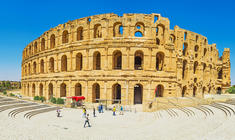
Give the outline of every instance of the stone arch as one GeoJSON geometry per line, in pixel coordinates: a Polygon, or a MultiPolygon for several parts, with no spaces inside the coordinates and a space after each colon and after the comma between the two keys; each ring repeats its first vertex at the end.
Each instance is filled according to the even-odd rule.
{"type": "Polygon", "coordinates": [[[39,88],[39,96],[43,96],[44,95],[43,90],[44,92],[43,88],[43,84],[41,83],[40,83],[39,88]]]}
{"type": "Polygon", "coordinates": [[[134,87],[134,104],[142,104],[143,100],[143,86],[140,84],[136,84],[134,87]]]}
{"type": "Polygon", "coordinates": [[[118,51],[114,51],[113,54],[113,69],[120,69],[118,70],[122,69],[122,55],[121,51],[117,50],[118,51]]]}
{"type": "Polygon", "coordinates": [[[101,56],[100,52],[96,51],[95,53],[94,51],[93,58],[93,69],[96,70],[100,70],[101,68],[101,56]]]}
{"type": "Polygon", "coordinates": [[[194,48],[194,51],[197,52],[198,52],[199,48],[199,46],[197,44],[194,48]]]}
{"type": "Polygon", "coordinates": [[[54,58],[52,56],[49,60],[49,70],[50,72],[54,72],[54,58]]]}
{"type": "Polygon", "coordinates": [[[207,52],[207,48],[204,48],[204,56],[205,56],[207,52]]]}
{"type": "Polygon", "coordinates": [[[36,71],[37,68],[37,65],[35,61],[33,64],[33,73],[36,74],[37,73],[37,69],[36,71]]]}
{"type": "Polygon", "coordinates": [[[102,28],[101,24],[96,24],[94,27],[94,38],[102,38],[102,28]]]}
{"type": "Polygon", "coordinates": [[[45,39],[43,37],[41,40],[41,51],[44,51],[45,49],[45,39]]]}
{"type": "Polygon", "coordinates": [[[28,83],[27,88],[27,96],[31,95],[30,94],[30,85],[28,83]]]}
{"type": "Polygon", "coordinates": [[[76,58],[76,70],[82,70],[83,58],[82,54],[81,53],[77,53],[76,58]]]}
{"type": "Polygon", "coordinates": [[[187,89],[187,86],[184,86],[182,89],[182,97],[184,97],[186,93],[187,89]]]}
{"type": "Polygon", "coordinates": [[[182,79],[186,79],[187,75],[187,70],[186,72],[187,64],[187,60],[184,60],[183,63],[182,77],[182,79]]]}
{"type": "Polygon", "coordinates": [[[175,36],[172,34],[171,33],[169,40],[170,39],[171,44],[172,43],[175,43],[175,36]]]}
{"type": "Polygon", "coordinates": [[[197,94],[197,87],[195,85],[193,88],[193,96],[194,98],[197,94]]]}
{"type": "Polygon", "coordinates": [[[32,85],[32,97],[34,97],[36,92],[36,87],[34,83],[32,85]]]}
{"type": "Polygon", "coordinates": [[[82,96],[82,85],[79,83],[78,82],[75,86],[75,96],[82,96]]]}
{"type": "Polygon", "coordinates": [[[67,56],[65,55],[64,54],[61,58],[61,71],[63,72],[67,71],[67,56]]]}
{"type": "Polygon", "coordinates": [[[48,86],[48,96],[50,100],[53,96],[53,84],[51,82],[48,86]]]}
{"type": "Polygon", "coordinates": [[[143,22],[137,22],[135,26],[135,36],[138,37],[143,37],[145,34],[144,35],[145,31],[145,26],[143,22]]]}
{"type": "Polygon", "coordinates": [[[160,39],[158,38],[156,38],[156,44],[159,45],[160,45],[160,39]]]}
{"type": "Polygon", "coordinates": [[[222,92],[222,91],[221,87],[218,87],[217,90],[217,94],[221,94],[222,92]]]}
{"type": "Polygon", "coordinates": [[[94,83],[96,84],[93,84],[92,89],[92,101],[93,103],[97,103],[100,98],[100,85],[98,83],[94,83]]]}
{"type": "Polygon", "coordinates": [[[202,90],[202,91],[203,96],[206,90],[206,87],[204,86],[202,90]]]}
{"type": "Polygon", "coordinates": [[[206,63],[203,63],[203,71],[207,70],[206,69],[206,63]]]}
{"type": "Polygon", "coordinates": [[[196,60],[194,63],[194,69],[193,73],[196,74],[197,73],[198,63],[196,60]]]}
{"type": "Polygon", "coordinates": [[[134,69],[137,70],[143,70],[144,55],[144,53],[142,51],[138,50],[137,52],[136,50],[134,57],[135,55],[134,60],[134,69]]]}
{"type": "Polygon", "coordinates": [[[69,35],[68,30],[64,30],[62,34],[62,41],[63,45],[64,43],[68,43],[69,41],[69,35]]]}
{"type": "Polygon", "coordinates": [[[112,101],[113,99],[112,103],[114,104],[117,103],[121,103],[121,85],[117,83],[113,85],[112,88],[112,101]]]}
{"type": "Polygon", "coordinates": [[[60,97],[66,97],[67,91],[66,87],[67,87],[65,83],[62,83],[60,86],[60,97]]]}
{"type": "Polygon", "coordinates": [[[44,73],[44,60],[42,59],[40,63],[40,73],[44,73]]]}
{"type": "Polygon", "coordinates": [[[164,62],[164,53],[162,52],[158,52],[156,55],[156,70],[158,71],[162,71],[163,70],[164,62]]]}
{"type": "Polygon", "coordinates": [[[158,85],[157,86],[155,90],[155,97],[163,97],[164,93],[164,86],[160,84],[158,85]]]}
{"type": "Polygon", "coordinates": [[[53,33],[50,37],[50,49],[51,49],[55,48],[55,35],[53,33]]]}
{"type": "Polygon", "coordinates": [[[30,55],[34,54],[32,53],[31,44],[29,47],[29,55],[30,55]]]}
{"type": "Polygon", "coordinates": [[[81,26],[77,28],[77,41],[82,40],[83,40],[83,26],[82,28],[81,26]]]}
{"type": "Polygon", "coordinates": [[[121,22],[116,22],[113,26],[113,37],[121,37],[123,34],[123,27],[121,22]]]}
{"type": "Polygon", "coordinates": [[[37,41],[35,41],[34,46],[34,54],[38,53],[37,52],[37,48],[38,50],[37,45],[37,41]]]}
{"type": "Polygon", "coordinates": [[[31,74],[31,66],[29,62],[28,67],[28,72],[30,76],[31,74]]]}
{"type": "Polygon", "coordinates": [[[158,24],[156,30],[156,37],[157,35],[160,40],[164,38],[165,32],[165,26],[162,24],[158,24]]]}
{"type": "Polygon", "coordinates": [[[222,79],[222,70],[221,67],[218,71],[218,77],[216,78],[221,79],[222,79]]]}
{"type": "Polygon", "coordinates": [[[188,45],[189,44],[185,43],[183,45],[183,56],[186,56],[187,54],[188,45]]]}

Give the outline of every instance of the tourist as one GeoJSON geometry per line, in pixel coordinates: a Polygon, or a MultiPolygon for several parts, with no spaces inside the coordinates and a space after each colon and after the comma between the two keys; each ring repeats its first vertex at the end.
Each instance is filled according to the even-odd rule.
{"type": "Polygon", "coordinates": [[[105,113],[103,111],[103,106],[101,102],[101,113],[105,113]]]}
{"type": "Polygon", "coordinates": [[[123,106],[121,106],[120,109],[120,115],[123,115],[123,106]]]}
{"type": "Polygon", "coordinates": [[[93,107],[93,116],[96,117],[95,107],[93,107]]]}
{"type": "Polygon", "coordinates": [[[115,114],[116,110],[116,107],[114,105],[113,110],[113,116],[116,116],[116,112],[115,114]]]}
{"type": "Polygon", "coordinates": [[[60,112],[61,112],[59,108],[57,110],[57,117],[60,117],[60,112]]]}
{"type": "Polygon", "coordinates": [[[98,112],[101,113],[101,105],[99,105],[98,108],[98,112]]]}
{"type": "Polygon", "coordinates": [[[92,127],[91,126],[89,122],[89,114],[87,114],[85,118],[86,118],[84,126],[85,129],[87,123],[88,123],[88,127],[92,127]]]}
{"type": "Polygon", "coordinates": [[[83,111],[83,117],[86,117],[86,108],[84,106],[83,111]]]}

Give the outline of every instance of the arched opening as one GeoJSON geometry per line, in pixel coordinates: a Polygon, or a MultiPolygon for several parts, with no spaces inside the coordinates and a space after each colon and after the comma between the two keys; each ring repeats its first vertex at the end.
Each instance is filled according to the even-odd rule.
{"type": "Polygon", "coordinates": [[[44,60],[42,59],[40,63],[40,73],[44,73],[44,60]]]}
{"type": "Polygon", "coordinates": [[[211,91],[211,87],[209,87],[208,92],[209,94],[211,91]]]}
{"type": "Polygon", "coordinates": [[[76,56],[76,70],[82,70],[82,54],[80,53],[79,52],[76,56]]]}
{"type": "Polygon", "coordinates": [[[218,75],[218,79],[222,79],[222,69],[219,69],[218,75]]]}
{"type": "Polygon", "coordinates": [[[30,92],[30,87],[28,83],[27,90],[27,96],[29,96],[30,92]]]}
{"type": "Polygon", "coordinates": [[[33,65],[33,73],[36,74],[36,69],[37,65],[36,67],[36,62],[34,62],[33,65]]]}
{"type": "Polygon", "coordinates": [[[221,94],[222,92],[222,91],[221,87],[218,87],[217,90],[217,94],[221,94]]]}
{"type": "Polygon", "coordinates": [[[160,45],[160,39],[158,38],[156,38],[156,44],[159,45],[160,45]]]}
{"type": "Polygon", "coordinates": [[[195,97],[196,96],[197,88],[198,87],[194,86],[193,91],[193,97],[195,97]]]}
{"type": "Polygon", "coordinates": [[[96,24],[94,27],[94,38],[102,38],[102,28],[101,24],[96,24]]]}
{"type": "Polygon", "coordinates": [[[115,51],[113,54],[113,69],[122,69],[122,53],[119,51],[115,51]]]}
{"type": "Polygon", "coordinates": [[[143,36],[142,32],[138,31],[136,32],[135,33],[135,37],[143,37],[143,36]]]}
{"type": "Polygon", "coordinates": [[[80,83],[77,83],[75,86],[75,96],[82,96],[82,87],[80,83]]]}
{"type": "Polygon", "coordinates": [[[50,100],[53,96],[53,84],[51,82],[48,86],[48,92],[49,98],[50,100]]]}
{"type": "Polygon", "coordinates": [[[64,83],[63,82],[60,86],[60,97],[66,97],[67,90],[66,89],[66,84],[64,83]]]}
{"type": "Polygon", "coordinates": [[[62,72],[67,71],[67,56],[65,55],[64,54],[61,58],[61,70],[62,72]]]}
{"type": "Polygon", "coordinates": [[[39,89],[39,96],[43,96],[43,84],[40,84],[39,89]]]}
{"type": "Polygon", "coordinates": [[[203,73],[206,69],[206,63],[203,63],[203,73]]]}
{"type": "Polygon", "coordinates": [[[186,56],[187,55],[187,51],[188,45],[189,44],[185,43],[183,45],[183,56],[186,56]]]}
{"type": "Polygon", "coordinates": [[[205,49],[204,47],[204,57],[206,55],[207,51],[206,47],[205,49]]]}
{"type": "Polygon", "coordinates": [[[198,52],[199,48],[199,46],[197,44],[194,49],[195,52],[198,52]]]}
{"type": "Polygon", "coordinates": [[[30,55],[34,54],[32,52],[31,46],[29,46],[29,55],[30,55]]]}
{"type": "Polygon", "coordinates": [[[135,54],[134,68],[136,70],[142,70],[143,68],[143,59],[144,55],[143,55],[142,51],[136,51],[135,54]]]}
{"type": "Polygon", "coordinates": [[[194,63],[194,74],[198,73],[197,72],[198,62],[196,60],[194,63]]]}
{"type": "Polygon", "coordinates": [[[93,55],[93,69],[96,70],[100,70],[101,68],[101,56],[99,52],[95,52],[93,55]]]}
{"type": "Polygon", "coordinates": [[[182,90],[182,97],[184,97],[186,93],[187,87],[185,85],[182,90]]]}
{"type": "Polygon", "coordinates": [[[113,92],[112,96],[113,102],[112,101],[113,104],[117,103],[121,103],[121,85],[117,84],[116,84],[112,86],[112,92],[113,92]]]}
{"type": "Polygon", "coordinates": [[[55,35],[53,33],[50,38],[50,47],[51,49],[55,48],[55,35]]]}
{"type": "Polygon", "coordinates": [[[31,67],[29,62],[28,67],[29,75],[31,75],[31,67]]]}
{"type": "Polygon", "coordinates": [[[32,97],[36,96],[35,95],[35,88],[36,90],[35,84],[32,84],[32,97]]]}
{"type": "Polygon", "coordinates": [[[163,97],[164,92],[164,88],[163,85],[158,85],[155,90],[155,97],[163,97]]]}
{"type": "Polygon", "coordinates": [[[54,72],[54,58],[52,56],[49,60],[49,70],[50,72],[54,72]]]}
{"type": "Polygon", "coordinates": [[[45,39],[43,37],[41,40],[41,51],[44,51],[45,49],[45,39]]]}
{"type": "Polygon", "coordinates": [[[187,61],[185,60],[184,59],[183,64],[182,77],[182,79],[185,79],[187,72],[186,71],[187,61]]]}
{"type": "Polygon", "coordinates": [[[171,43],[175,43],[175,37],[172,33],[170,36],[170,41],[171,43]]]}
{"type": "Polygon", "coordinates": [[[62,37],[62,43],[65,44],[63,43],[68,43],[69,41],[69,34],[67,30],[65,30],[64,32],[63,30],[62,37]]]}
{"type": "Polygon", "coordinates": [[[94,83],[96,84],[93,84],[92,89],[92,102],[95,103],[100,102],[98,101],[100,98],[100,85],[98,83],[94,83]]]}
{"type": "Polygon", "coordinates": [[[34,52],[36,55],[37,51],[37,42],[35,42],[34,45],[34,52]]]}
{"type": "Polygon", "coordinates": [[[206,90],[206,87],[203,87],[202,92],[203,96],[206,90]]]}
{"type": "Polygon", "coordinates": [[[121,37],[123,34],[123,27],[121,22],[118,22],[114,24],[113,29],[113,36],[116,37],[121,37]]]}
{"type": "Polygon", "coordinates": [[[163,70],[164,60],[164,54],[161,52],[160,52],[156,54],[156,70],[158,71],[162,71],[163,70]]]}
{"type": "Polygon", "coordinates": [[[77,30],[77,41],[82,40],[83,40],[83,27],[79,27],[77,30]]]}
{"type": "Polygon", "coordinates": [[[142,98],[143,94],[143,89],[141,84],[136,84],[134,87],[134,104],[142,104],[142,100],[143,96],[142,98]]]}

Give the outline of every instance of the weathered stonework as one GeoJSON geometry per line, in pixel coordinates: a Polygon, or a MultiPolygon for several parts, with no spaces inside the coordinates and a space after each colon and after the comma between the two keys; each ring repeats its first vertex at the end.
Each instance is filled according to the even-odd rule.
{"type": "Polygon", "coordinates": [[[70,21],[51,29],[29,44],[23,51],[22,72],[22,92],[27,96],[32,96],[39,95],[44,96],[48,99],[51,96],[59,97],[79,95],[85,96],[87,102],[96,102],[96,99],[107,99],[109,102],[121,100],[122,104],[138,104],[145,103],[157,97],[173,97],[190,96],[203,97],[204,93],[225,93],[225,91],[230,85],[230,51],[228,47],[224,49],[223,56],[219,58],[219,54],[215,44],[209,45],[207,42],[207,38],[199,34],[175,26],[174,30],[171,30],[168,18],[161,17],[161,14],[124,14],[122,17],[115,14],[102,14],[70,21]]]}

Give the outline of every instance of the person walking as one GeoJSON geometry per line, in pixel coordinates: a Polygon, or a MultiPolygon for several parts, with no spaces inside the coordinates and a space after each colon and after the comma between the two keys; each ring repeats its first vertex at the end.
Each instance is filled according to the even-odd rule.
{"type": "Polygon", "coordinates": [[[96,114],[95,107],[93,107],[93,116],[96,117],[96,114]]]}
{"type": "Polygon", "coordinates": [[[120,115],[123,115],[123,106],[121,106],[120,109],[120,115]]]}
{"type": "Polygon", "coordinates": [[[85,119],[86,115],[86,108],[83,108],[83,116],[85,119]]]}
{"type": "Polygon", "coordinates": [[[101,105],[99,105],[98,108],[98,112],[101,113],[101,105]]]}
{"type": "Polygon", "coordinates": [[[85,121],[84,128],[86,128],[86,124],[88,124],[88,127],[92,127],[91,126],[89,122],[89,114],[87,114],[85,118],[86,120],[85,121]]]}
{"type": "Polygon", "coordinates": [[[103,108],[102,102],[101,104],[101,113],[104,113],[103,108]]]}
{"type": "Polygon", "coordinates": [[[56,112],[57,112],[57,117],[60,117],[60,112],[61,112],[59,108],[58,108],[56,112]]]}
{"type": "Polygon", "coordinates": [[[113,116],[116,116],[116,107],[114,105],[113,110],[113,116]]]}

